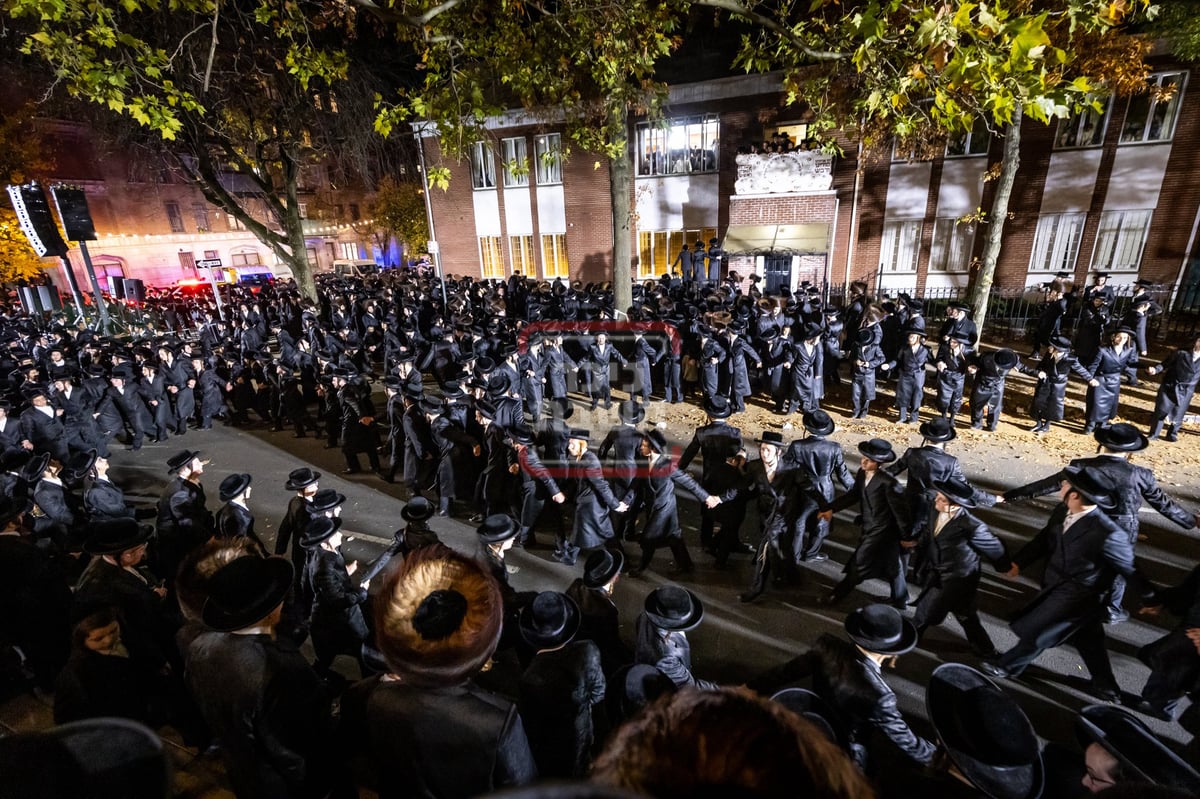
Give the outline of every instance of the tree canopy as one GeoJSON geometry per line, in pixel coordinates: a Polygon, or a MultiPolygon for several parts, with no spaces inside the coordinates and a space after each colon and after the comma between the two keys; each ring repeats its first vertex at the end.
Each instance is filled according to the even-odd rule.
{"type": "MultiPolygon", "coordinates": [[[[22,184],[46,177],[53,165],[53,160],[36,128],[32,105],[25,105],[4,116],[0,121],[0,184],[22,184]]],[[[29,244],[9,203],[7,192],[0,194],[0,284],[38,280],[43,275],[43,264],[29,244]]]]}

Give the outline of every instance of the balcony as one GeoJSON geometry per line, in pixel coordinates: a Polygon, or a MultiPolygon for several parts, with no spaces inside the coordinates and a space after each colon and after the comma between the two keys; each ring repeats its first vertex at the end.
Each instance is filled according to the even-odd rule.
{"type": "Polygon", "coordinates": [[[833,156],[817,151],[795,150],[786,153],[752,154],[740,154],[736,156],[737,174],[735,185],[735,195],[781,194],[830,191],[832,184],[833,156]]]}

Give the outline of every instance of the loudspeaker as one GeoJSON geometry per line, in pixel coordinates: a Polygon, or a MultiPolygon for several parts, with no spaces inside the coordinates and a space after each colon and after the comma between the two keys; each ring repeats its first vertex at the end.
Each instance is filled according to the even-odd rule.
{"type": "Polygon", "coordinates": [[[32,287],[22,286],[18,288],[18,293],[23,310],[30,315],[36,315],[42,312],[39,302],[38,296],[37,287],[32,287]]]}
{"type": "Polygon", "coordinates": [[[73,241],[89,241],[97,238],[84,191],[78,187],[59,185],[51,187],[66,234],[67,239],[73,241]]]}
{"type": "Polygon", "coordinates": [[[42,311],[47,312],[61,310],[62,306],[61,297],[56,287],[44,285],[37,286],[38,301],[42,311]]]}
{"type": "Polygon", "coordinates": [[[127,295],[124,277],[111,275],[108,276],[109,292],[114,299],[126,299],[127,295]]]}
{"type": "Polygon", "coordinates": [[[145,285],[143,280],[126,278],[122,280],[124,288],[125,298],[129,301],[141,304],[145,302],[145,285]]]}
{"type": "Polygon", "coordinates": [[[31,246],[39,257],[59,257],[67,254],[67,247],[61,236],[48,204],[43,188],[35,183],[20,186],[10,185],[7,189],[20,225],[31,246]]]}

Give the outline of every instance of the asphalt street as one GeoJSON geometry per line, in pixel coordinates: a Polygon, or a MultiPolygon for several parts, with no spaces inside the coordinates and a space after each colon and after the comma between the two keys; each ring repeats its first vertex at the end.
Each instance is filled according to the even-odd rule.
{"type": "MultiPolygon", "coordinates": [[[[834,584],[857,539],[849,510],[836,517],[826,550],[831,558],[808,569],[800,586],[770,589],[756,604],[741,604],[736,596],[749,585],[753,569],[748,555],[735,556],[726,570],[718,570],[698,548],[698,503],[682,499],[683,531],[697,565],[696,572],[680,582],[700,596],[707,612],[703,623],[690,634],[695,672],[701,678],[737,684],[807,648],[822,632],[838,632],[847,611],[887,594],[884,582],[868,581],[836,608],[819,607],[815,600],[834,584]]],[[[283,487],[288,471],[308,463],[323,473],[321,485],[346,494],[344,531],[354,538],[345,545],[346,559],[366,562],[383,548],[400,525],[405,489],[387,484],[369,472],[344,478],[340,450],[324,448],[324,440],[293,438],[290,431],[271,433],[264,424],[241,429],[217,425],[210,431],[193,431],[162,444],[148,444],[137,454],[114,447],[113,474],[132,500],[154,502],[166,482],[166,459],[182,448],[198,449],[208,461],[204,480],[211,510],[218,507],[216,486],[226,474],[245,471],[255,476],[250,504],[259,534],[270,544],[291,495],[283,487]]],[[[1071,741],[1074,712],[1088,703],[1086,669],[1070,647],[1047,651],[1020,681],[1006,681],[1044,738],[1071,741]]],[[[918,649],[902,658],[886,676],[918,730],[927,731],[923,688],[934,667],[949,660],[979,665],[952,618],[943,627],[931,629],[918,649]]],[[[1196,540],[1146,508],[1141,523],[1147,539],[1138,545],[1139,565],[1152,580],[1179,581],[1197,558],[1196,540]]],[[[1134,618],[1107,629],[1115,672],[1129,704],[1135,701],[1149,670],[1135,658],[1138,648],[1159,636],[1171,621],[1134,618]]],[[[1050,465],[1087,452],[1043,452],[1040,457],[989,457],[960,452],[967,475],[983,489],[998,491],[1050,472],[1050,465]]],[[[986,569],[979,596],[985,624],[1001,652],[1016,641],[1004,621],[1035,592],[1034,573],[1010,583],[986,569]]],[[[511,551],[509,563],[520,569],[510,579],[518,590],[563,590],[582,570],[553,562],[549,548],[511,551]]],[[[979,514],[1007,542],[1011,552],[1038,529],[1053,505],[1050,497],[1031,503],[980,510],[979,514]]],[[[632,641],[634,620],[650,590],[670,581],[670,553],[660,549],[651,568],[641,578],[621,580],[616,591],[626,637],[632,641]]],[[[444,542],[467,553],[475,551],[474,527],[464,521],[471,510],[459,505],[459,519],[435,517],[430,524],[444,542]]],[[[857,431],[840,431],[833,437],[844,445],[852,470],[857,463],[857,431]]],[[[1146,719],[1152,728],[1168,740],[1185,741],[1187,735],[1180,727],[1146,719]]],[[[1182,487],[1166,489],[1190,507],[1196,507],[1197,479],[1182,487]]],[[[903,435],[881,418],[878,433],[903,448],[903,435]]],[[[757,526],[753,510],[743,527],[743,539],[755,541],[757,526]]],[[[593,430],[607,429],[603,412],[591,420],[593,430]]],[[[654,404],[660,417],[684,407],[654,404]]],[[[667,436],[680,447],[688,442],[670,431],[667,436]]],[[[339,659],[339,668],[354,669],[349,659],[339,659]]],[[[552,540],[547,528],[541,530],[541,541],[552,540]]]]}

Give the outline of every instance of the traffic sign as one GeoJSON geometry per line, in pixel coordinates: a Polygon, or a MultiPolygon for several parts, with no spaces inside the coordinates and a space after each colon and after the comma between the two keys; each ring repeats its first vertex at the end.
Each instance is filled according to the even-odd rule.
{"type": "Polygon", "coordinates": [[[223,264],[219,258],[217,259],[200,259],[195,262],[197,267],[207,269],[218,268],[223,264]]]}

